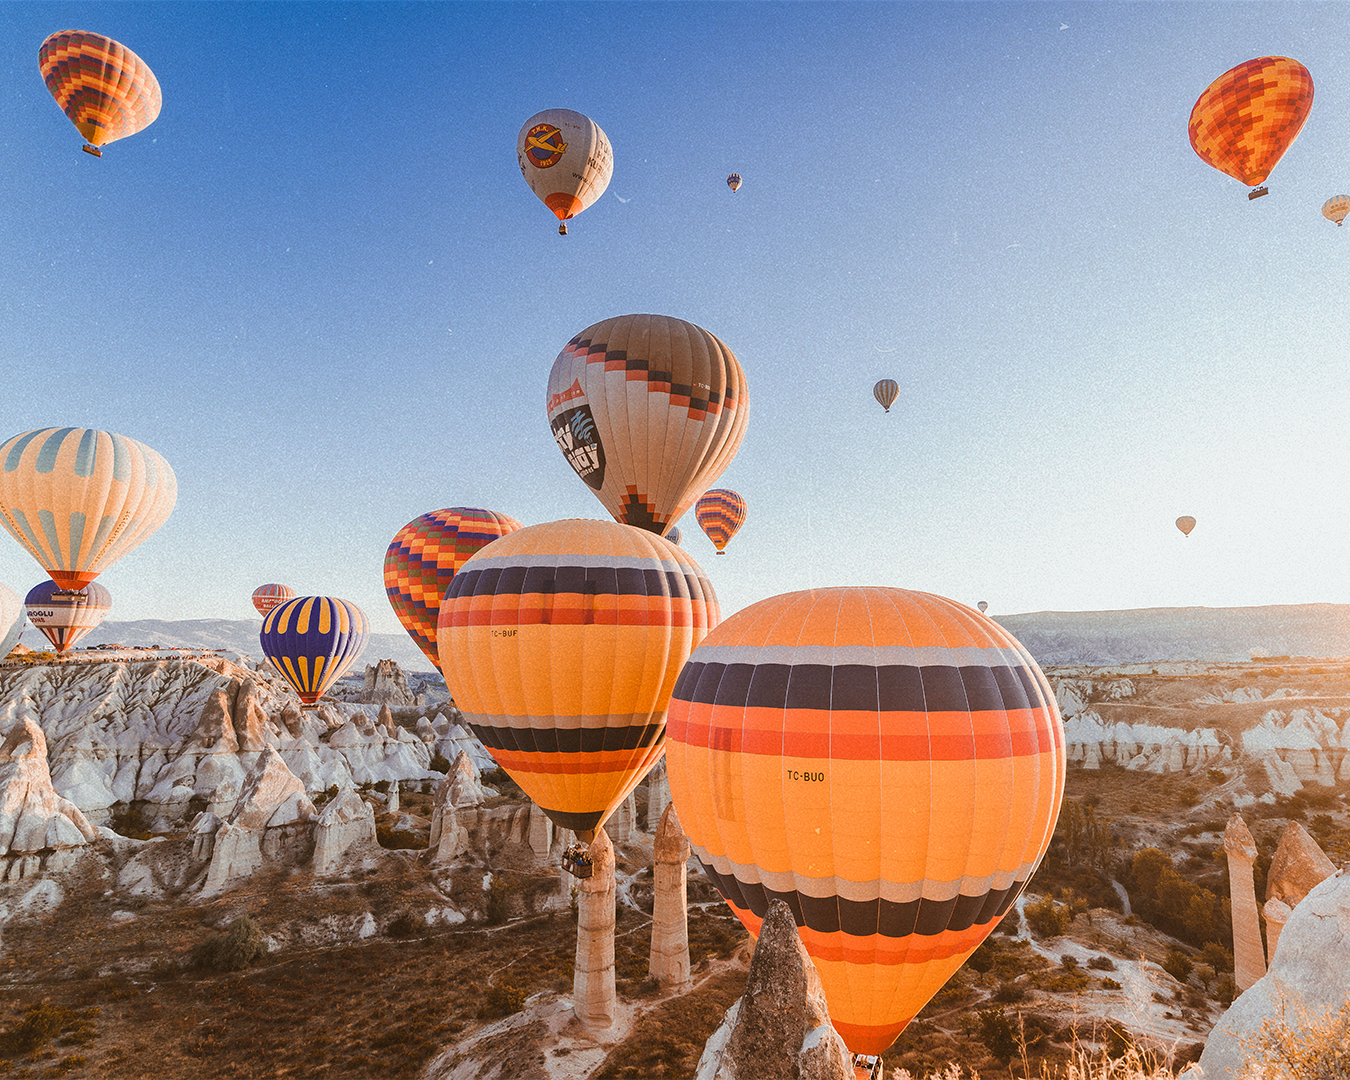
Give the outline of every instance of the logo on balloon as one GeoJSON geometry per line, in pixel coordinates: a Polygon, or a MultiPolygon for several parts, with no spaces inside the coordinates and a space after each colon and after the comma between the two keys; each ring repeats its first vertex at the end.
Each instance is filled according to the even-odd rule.
{"type": "Polygon", "coordinates": [[[560,412],[550,420],[554,438],[569,464],[583,481],[591,488],[598,491],[604,482],[605,457],[591,409],[587,402],[560,412]]]}
{"type": "Polygon", "coordinates": [[[525,153],[531,164],[540,169],[552,167],[560,160],[567,149],[567,143],[563,141],[561,131],[555,126],[545,123],[534,126],[527,134],[525,153]]]}

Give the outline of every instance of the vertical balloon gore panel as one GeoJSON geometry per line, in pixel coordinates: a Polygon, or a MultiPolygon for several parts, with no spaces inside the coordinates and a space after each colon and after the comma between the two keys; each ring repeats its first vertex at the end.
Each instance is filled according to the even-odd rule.
{"type": "Polygon", "coordinates": [[[745,608],[713,630],[688,660],[672,695],[668,718],[668,771],[673,802],[700,862],[723,896],[753,934],[774,898],[788,902],[822,979],[833,1022],[854,1053],[880,1054],[988,933],[1020,892],[1047,848],[1063,791],[1064,743],[1054,698],[1032,658],[1001,627],[961,604],[928,594],[893,588],[819,589],[772,598],[745,608]]]}
{"type": "Polygon", "coordinates": [[[662,755],[666,705],[681,664],[718,618],[716,599],[703,571],[681,549],[651,534],[612,522],[573,520],[528,527],[512,533],[470,558],[456,574],[441,605],[438,627],[438,656],[452,694],[478,738],[527,794],[560,826],[584,834],[597,828],[662,755]]]}

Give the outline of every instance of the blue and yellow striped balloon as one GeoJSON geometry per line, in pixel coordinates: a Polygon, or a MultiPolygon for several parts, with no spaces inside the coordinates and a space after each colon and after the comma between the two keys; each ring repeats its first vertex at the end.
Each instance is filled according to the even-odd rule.
{"type": "Polygon", "coordinates": [[[313,708],[330,685],[343,675],[364,650],[369,635],[367,616],[355,605],[339,598],[320,596],[304,596],[290,600],[271,610],[264,620],[260,636],[261,649],[274,667],[295,689],[304,705],[313,708]]]}
{"type": "Polygon", "coordinates": [[[23,545],[62,590],[76,591],[85,587],[103,571],[146,539],[166,521],[176,502],[176,477],[167,462],[155,451],[133,439],[96,429],[50,428],[25,432],[0,445],[0,523],[23,545]]]}

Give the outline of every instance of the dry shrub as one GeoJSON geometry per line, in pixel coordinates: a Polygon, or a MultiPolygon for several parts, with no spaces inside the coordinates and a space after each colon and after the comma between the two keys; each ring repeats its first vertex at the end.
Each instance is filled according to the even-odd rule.
{"type": "Polygon", "coordinates": [[[235,919],[225,933],[213,936],[200,943],[192,950],[191,959],[194,966],[219,971],[237,971],[266,956],[268,951],[261,929],[246,911],[235,919]]]}

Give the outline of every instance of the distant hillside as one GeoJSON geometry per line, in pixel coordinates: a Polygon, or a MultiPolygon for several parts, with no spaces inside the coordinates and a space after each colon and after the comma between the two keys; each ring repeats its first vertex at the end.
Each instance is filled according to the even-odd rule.
{"type": "Polygon", "coordinates": [[[996,617],[998,622],[1014,634],[1041,664],[1082,664],[1101,665],[1188,660],[1208,661],[1247,660],[1254,654],[1324,657],[1350,657],[1350,604],[1307,604],[1228,608],[1162,608],[1085,612],[1039,612],[996,617]]]}
{"type": "MultiPolygon", "coordinates": [[[[80,642],[79,647],[115,643],[134,646],[156,644],[167,647],[217,648],[245,654],[256,660],[262,660],[259,638],[261,619],[255,620],[200,620],[166,621],[162,620],[106,621],[80,642]]],[[[393,659],[406,671],[434,671],[431,664],[406,634],[372,634],[355,670],[381,659],[393,659]]],[[[41,633],[29,624],[22,633],[22,643],[34,649],[50,647],[41,633]]]]}
{"type": "MultiPolygon", "coordinates": [[[[1350,656],[1350,604],[1311,604],[1232,608],[1163,608],[1086,612],[1041,612],[997,616],[997,621],[1015,635],[1041,663],[1105,665],[1186,660],[1208,661],[1247,660],[1254,654],[1335,657],[1350,656]]],[[[107,643],[222,648],[261,659],[258,638],[261,620],[106,621],[81,643],[90,645],[107,643]]],[[[431,665],[405,634],[373,634],[359,662],[365,665],[384,658],[395,659],[405,671],[432,671],[431,665]]],[[[40,649],[46,641],[31,625],[24,630],[22,643],[40,649]]]]}

